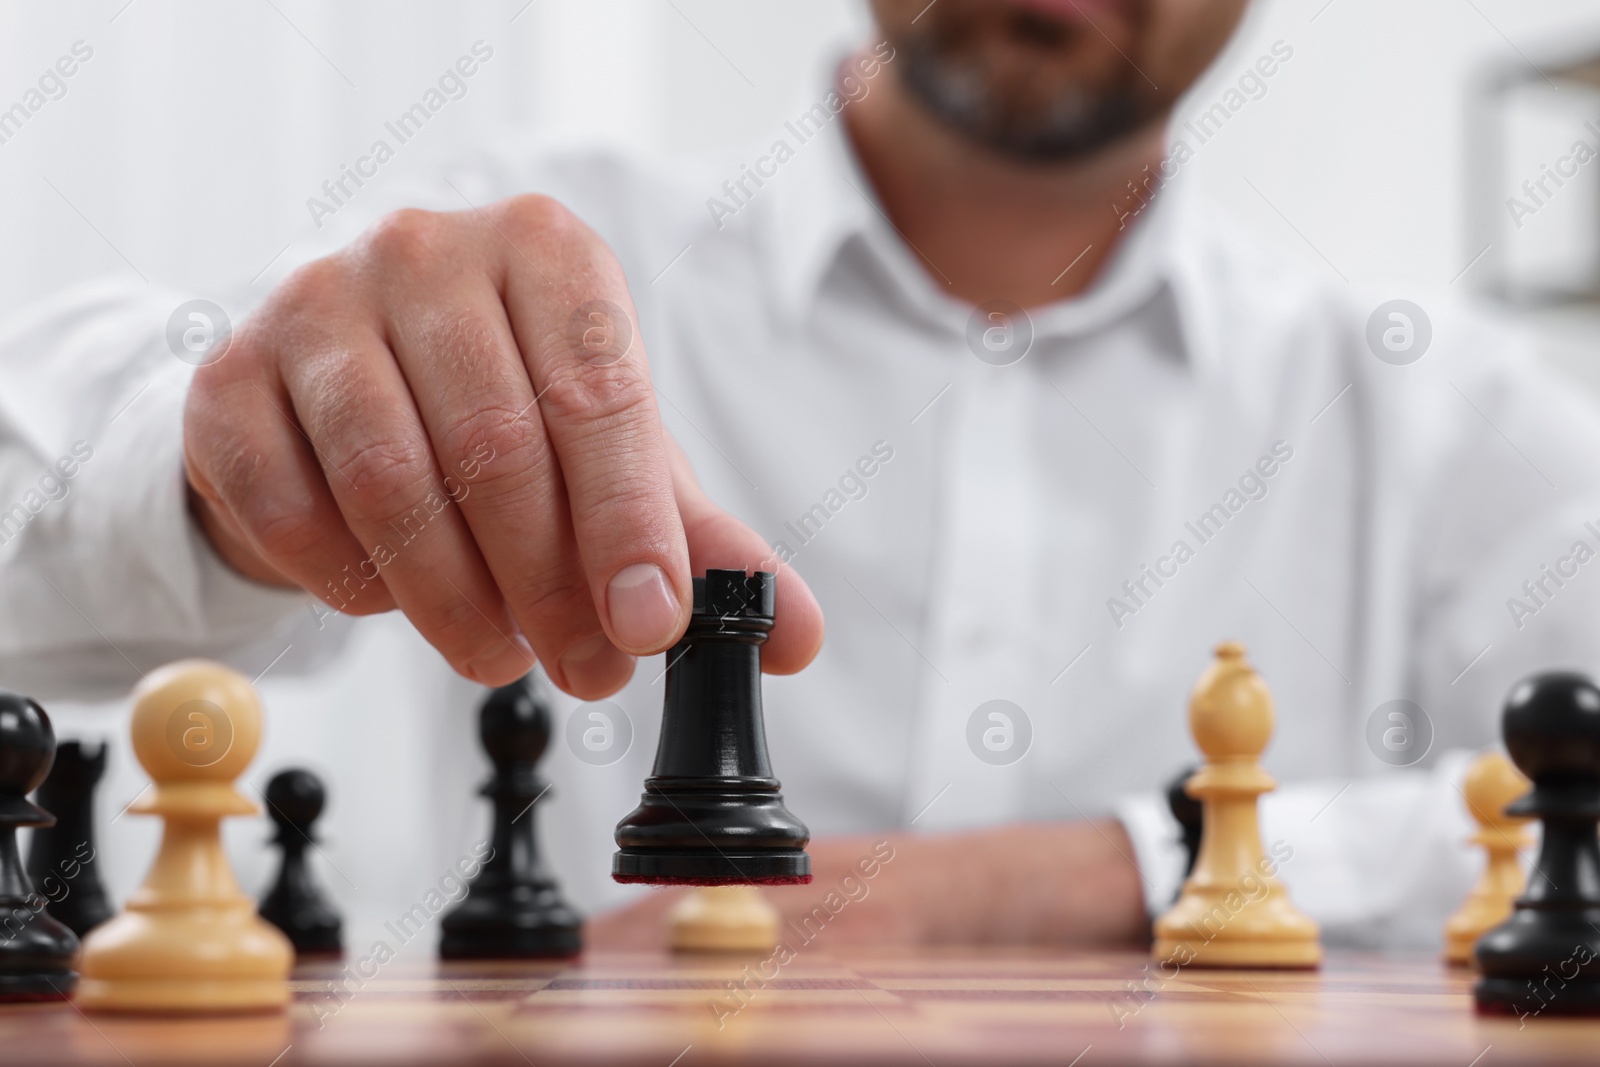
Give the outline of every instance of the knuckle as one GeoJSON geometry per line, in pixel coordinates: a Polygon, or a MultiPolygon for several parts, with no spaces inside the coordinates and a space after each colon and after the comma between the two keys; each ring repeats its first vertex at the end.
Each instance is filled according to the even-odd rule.
{"type": "Polygon", "coordinates": [[[449,371],[452,380],[473,381],[488,375],[494,387],[509,387],[521,378],[520,372],[514,379],[508,368],[515,362],[508,358],[508,340],[486,310],[470,306],[438,309],[429,314],[419,336],[421,347],[449,371]]]}
{"type": "Polygon", "coordinates": [[[581,233],[586,234],[588,230],[571,210],[554,198],[539,194],[522,194],[503,201],[499,212],[502,224],[515,240],[524,239],[543,240],[551,237],[570,238],[581,233]]]}
{"type": "Polygon", "coordinates": [[[421,495],[419,488],[428,478],[432,468],[431,457],[422,442],[401,438],[393,438],[369,443],[329,459],[341,476],[338,481],[347,481],[356,506],[368,517],[385,524],[401,515],[409,514],[421,495]]]}
{"type": "Polygon", "coordinates": [[[481,485],[492,485],[507,481],[523,482],[528,471],[552,460],[547,441],[526,413],[518,412],[503,404],[493,404],[474,408],[469,413],[456,417],[440,434],[439,445],[453,467],[464,472],[469,469],[476,473],[472,480],[481,485]]]}
{"type": "Polygon", "coordinates": [[[656,420],[653,390],[647,378],[626,363],[603,366],[579,362],[562,364],[553,368],[540,401],[541,409],[555,419],[581,426],[593,425],[596,430],[627,431],[643,429],[656,420]]]}
{"type": "Polygon", "coordinates": [[[198,487],[203,484],[208,491],[205,495],[235,515],[247,529],[252,525],[250,510],[267,506],[266,495],[257,492],[263,463],[260,456],[247,449],[240,440],[227,434],[224,420],[208,418],[199,426],[185,427],[185,461],[190,474],[190,482],[198,487]]]}
{"type": "Polygon", "coordinates": [[[483,645],[491,641],[498,642],[503,640],[489,625],[482,610],[464,595],[437,603],[428,609],[427,618],[420,621],[431,641],[451,658],[459,656],[468,659],[481,653],[483,645]]]}
{"type": "Polygon", "coordinates": [[[269,561],[297,561],[312,558],[319,554],[329,540],[327,532],[304,510],[285,506],[277,501],[261,501],[245,505],[240,516],[241,522],[269,561]]]}
{"type": "Polygon", "coordinates": [[[278,350],[269,342],[262,327],[253,317],[232,335],[225,357],[202,365],[194,369],[185,409],[198,415],[210,415],[228,411],[237,404],[251,405],[259,402],[256,392],[262,381],[270,379],[278,350]]]}
{"type": "Polygon", "coordinates": [[[405,208],[386,215],[368,232],[365,244],[369,254],[383,264],[414,270],[438,261],[447,225],[446,217],[442,214],[414,208],[405,208]]]}
{"type": "Polygon", "coordinates": [[[669,494],[640,473],[622,477],[612,477],[600,492],[580,494],[573,504],[573,522],[579,530],[612,527],[612,535],[638,542],[640,546],[658,552],[664,551],[666,538],[661,535],[659,516],[676,513],[669,494]],[[616,529],[619,522],[624,524],[621,529],[616,529]]]}
{"type": "Polygon", "coordinates": [[[299,314],[317,311],[332,302],[342,300],[350,280],[348,267],[339,255],[331,255],[305,263],[294,270],[277,286],[267,309],[259,316],[252,316],[246,327],[235,335],[234,344],[239,344],[241,334],[259,334],[262,326],[258,319],[270,316],[286,316],[291,318],[299,314]]]}
{"type": "Polygon", "coordinates": [[[573,565],[520,577],[506,589],[508,602],[531,641],[537,646],[555,645],[566,641],[570,633],[580,632],[582,621],[593,619],[598,630],[598,620],[585,576],[573,565]]]}

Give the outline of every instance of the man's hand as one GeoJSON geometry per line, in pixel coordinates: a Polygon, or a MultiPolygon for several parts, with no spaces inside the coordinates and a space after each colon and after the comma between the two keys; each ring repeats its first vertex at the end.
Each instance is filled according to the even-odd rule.
{"type": "Polygon", "coordinates": [[[644,351],[622,270],[605,244],[577,218],[549,198],[521,195],[480,212],[440,214],[411,210],[390,215],[353,246],[294,272],[235,334],[226,356],[198,371],[185,412],[185,458],[194,511],[221,555],[240,572],[265,582],[304,588],[337,610],[362,616],[398,607],[461,674],[485,684],[504,684],[527,672],[536,656],[557,686],[584,699],[607,696],[628,681],[635,657],[663,651],[682,634],[691,608],[691,568],[761,566],[779,571],[779,619],[762,657],[765,670],[784,674],[805,667],[821,645],[821,611],[797,574],[779,565],[761,537],[711,504],[659,420],[644,351]]]}
{"type": "MultiPolygon", "coordinates": [[[[871,943],[922,944],[1061,944],[1128,945],[1147,941],[1150,927],[1132,847],[1120,823],[1108,820],[1014,825],[955,834],[919,835],[895,831],[873,836],[816,839],[809,847],[814,877],[810,885],[763,888],[764,895],[780,910],[785,926],[781,935],[796,949],[811,931],[823,946],[871,943]]],[[[668,912],[686,891],[661,888],[626,907],[593,918],[586,926],[585,943],[601,949],[660,949],[666,946],[668,912]]]]}

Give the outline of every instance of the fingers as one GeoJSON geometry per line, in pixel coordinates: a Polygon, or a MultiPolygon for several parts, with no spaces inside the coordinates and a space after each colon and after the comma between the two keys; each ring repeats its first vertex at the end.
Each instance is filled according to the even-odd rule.
{"type": "Polygon", "coordinates": [[[545,198],[522,197],[501,206],[497,227],[513,247],[506,249],[504,292],[511,326],[536,396],[543,424],[564,478],[569,514],[586,581],[603,630],[617,648],[635,655],[654,654],[670,646],[685,629],[692,600],[687,543],[677,509],[647,364],[622,271],[603,242],[564,209],[545,198]]]}
{"type": "MultiPolygon", "coordinates": [[[[423,262],[395,279],[382,294],[390,342],[442,471],[491,576],[536,655],[558,687],[583,698],[595,699],[617,691],[633,673],[633,658],[615,648],[605,634],[581,560],[569,510],[566,485],[492,276],[423,262]]],[[[443,224],[442,218],[425,216],[406,225],[423,227],[443,224]]],[[[426,247],[426,235],[407,238],[426,247]]]]}
{"type": "Polygon", "coordinates": [[[760,567],[778,572],[779,618],[762,657],[767,671],[795,672],[813,658],[822,640],[821,611],[802,581],[750,530],[712,505],[662,429],[625,279],[609,248],[570,214],[544,197],[520,197],[485,211],[451,215],[401,211],[351,249],[298,270],[240,330],[227,357],[197,373],[185,417],[186,462],[200,523],[226,558],[253,578],[301,585],[337,609],[361,615],[397,606],[460,673],[487,684],[504,684],[526,672],[537,656],[558,686],[587,700],[614,693],[633,673],[633,656],[661,652],[683,634],[692,601],[690,567],[760,567]]]}
{"type": "Polygon", "coordinates": [[[270,366],[246,357],[259,340],[247,324],[232,341],[239,358],[200,369],[186,401],[184,439],[186,473],[194,496],[202,502],[201,520],[224,559],[251,578],[275,584],[286,582],[301,586],[338,611],[361,615],[391,610],[395,605],[381,576],[361,577],[366,554],[346,527],[312,449],[293,417],[291,401],[270,366]]]}
{"type": "Polygon", "coordinates": [[[664,437],[674,483],[677,505],[687,536],[692,572],[699,575],[711,568],[773,571],[777,576],[777,618],[771,635],[762,649],[762,670],[775,674],[794,674],[808,665],[820,650],[824,635],[824,619],[818,602],[797,572],[779,559],[760,535],[716,506],[701,488],[686,456],[669,434],[664,437]]]}
{"type": "Polygon", "coordinates": [[[504,684],[524,674],[535,662],[475,544],[457,503],[461,484],[445,482],[423,425],[371,306],[354,315],[342,307],[328,307],[325,295],[301,292],[296,313],[285,317],[277,344],[295,348],[298,357],[282,365],[285,387],[346,529],[360,544],[365,557],[355,580],[379,578],[421,634],[465,676],[487,684],[504,684]]]}

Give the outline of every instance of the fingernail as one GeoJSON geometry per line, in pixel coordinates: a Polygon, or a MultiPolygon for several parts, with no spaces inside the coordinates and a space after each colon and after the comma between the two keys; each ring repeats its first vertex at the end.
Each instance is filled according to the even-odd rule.
{"type": "Polygon", "coordinates": [[[643,653],[661,649],[674,635],[679,614],[678,601],[663,571],[652,563],[635,563],[621,570],[610,581],[607,592],[607,603],[613,632],[619,644],[627,651],[643,653]]]}

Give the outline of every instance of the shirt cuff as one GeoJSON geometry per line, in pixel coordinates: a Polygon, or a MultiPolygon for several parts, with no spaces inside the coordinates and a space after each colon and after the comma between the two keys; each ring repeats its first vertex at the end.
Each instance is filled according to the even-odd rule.
{"type": "Polygon", "coordinates": [[[1170,907],[1185,876],[1187,854],[1182,844],[1178,828],[1164,797],[1159,794],[1140,794],[1122,798],[1114,806],[1114,813],[1123,826],[1132,844],[1144,887],[1146,909],[1153,919],[1170,907]]]}

